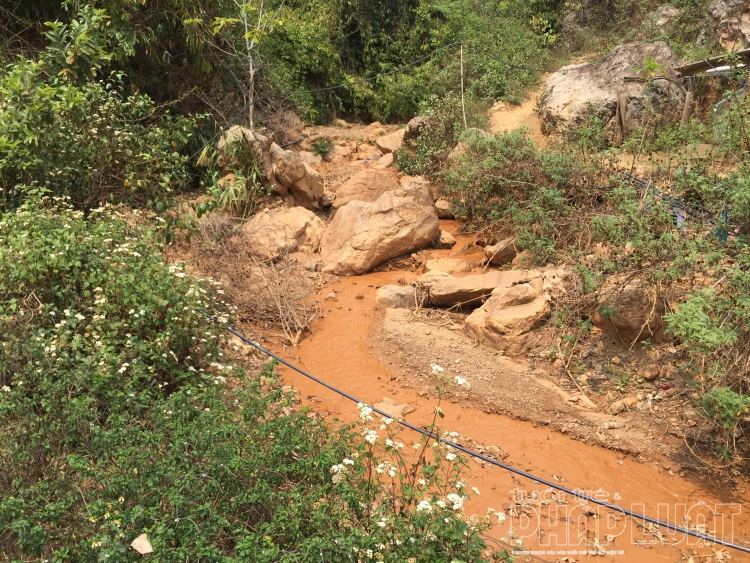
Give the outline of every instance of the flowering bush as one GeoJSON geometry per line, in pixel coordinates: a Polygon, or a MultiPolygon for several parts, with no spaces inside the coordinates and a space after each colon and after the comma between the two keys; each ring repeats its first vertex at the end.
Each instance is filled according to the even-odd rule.
{"type": "Polygon", "coordinates": [[[442,444],[422,443],[412,458],[404,453],[392,424],[383,440],[373,426],[332,426],[291,407],[291,401],[280,392],[262,394],[255,379],[249,379],[223,355],[219,327],[205,318],[204,310],[227,311],[218,288],[191,278],[182,267],[165,263],[157,251],[156,232],[137,229],[113,208],[95,209],[88,217],[46,197],[41,204],[28,203],[0,220],[0,410],[0,552],[6,561],[126,562],[143,559],[128,545],[144,533],[154,549],[153,560],[167,563],[184,561],[325,562],[480,561],[487,519],[467,519],[460,510],[467,495],[459,479],[464,460],[442,444]]]}
{"type": "MultiPolygon", "coordinates": [[[[357,497],[360,530],[355,530],[350,540],[358,561],[402,562],[431,561],[480,561],[488,552],[481,535],[492,526],[492,510],[484,517],[466,516],[463,511],[464,500],[470,498],[462,475],[467,468],[469,460],[439,438],[433,439],[424,435],[408,449],[400,433],[402,427],[394,419],[383,417],[377,422],[370,407],[359,404],[360,423],[355,426],[364,440],[356,442],[352,454],[331,467],[332,481],[344,498],[357,497]]],[[[434,421],[443,415],[438,405],[430,430],[435,437],[440,436],[434,421]]],[[[509,555],[505,551],[491,554],[494,560],[510,561],[509,555]]],[[[444,439],[455,439],[457,433],[445,432],[444,439]]],[[[472,493],[478,495],[480,491],[472,487],[472,493]]]]}

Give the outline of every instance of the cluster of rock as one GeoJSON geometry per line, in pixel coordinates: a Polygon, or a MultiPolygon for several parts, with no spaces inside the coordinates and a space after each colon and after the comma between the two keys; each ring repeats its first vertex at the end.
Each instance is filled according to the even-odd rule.
{"type": "MultiPolygon", "coordinates": [[[[434,193],[429,182],[421,177],[404,177],[398,182],[393,174],[371,167],[355,174],[339,187],[335,194],[325,191],[322,177],[309,162],[314,163],[313,155],[283,149],[258,133],[239,127],[232,127],[223,135],[219,145],[221,151],[242,140],[250,144],[258,156],[265,175],[275,192],[285,200],[286,207],[262,210],[242,226],[242,234],[260,260],[274,260],[295,252],[320,253],[324,271],[341,275],[361,274],[396,256],[408,253],[428,244],[440,236],[440,244],[451,246],[456,241],[445,232],[441,237],[434,193]],[[316,212],[323,207],[330,207],[328,225],[316,212]]],[[[387,135],[384,129],[373,128],[371,134],[380,155],[391,155],[400,145],[405,134],[405,128],[387,135]]],[[[329,153],[340,154],[335,145],[329,153]]]]}
{"type": "Polygon", "coordinates": [[[418,278],[414,286],[387,285],[378,289],[376,299],[381,306],[388,308],[413,308],[426,301],[437,307],[462,307],[474,310],[465,320],[465,329],[476,340],[511,355],[524,353],[538,345],[542,334],[538,329],[544,325],[551,313],[550,301],[566,294],[565,283],[570,274],[567,270],[554,268],[539,270],[514,270],[496,271],[459,277],[450,274],[466,271],[460,263],[466,261],[453,259],[441,259],[426,264],[428,271],[418,278]],[[426,291],[427,299],[422,298],[420,291],[426,291]]]}

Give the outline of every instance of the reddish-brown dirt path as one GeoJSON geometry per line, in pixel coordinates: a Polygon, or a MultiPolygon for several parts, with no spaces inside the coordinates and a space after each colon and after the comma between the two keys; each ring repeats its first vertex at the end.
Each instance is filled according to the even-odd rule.
{"type": "MultiPolygon", "coordinates": [[[[441,429],[456,431],[482,445],[499,445],[509,453],[506,463],[574,490],[578,489],[620,506],[683,525],[687,514],[691,526],[706,524],[706,529],[742,545],[750,546],[750,494],[738,495],[710,487],[699,480],[688,480],[672,474],[661,463],[646,465],[617,452],[579,442],[546,427],[483,411],[458,403],[444,402],[441,429]]],[[[468,486],[475,486],[482,492],[467,503],[467,511],[484,515],[488,507],[504,510],[523,494],[537,492],[546,500],[558,499],[547,506],[528,505],[529,514],[494,527],[489,536],[495,540],[510,539],[509,529],[513,527],[529,552],[517,560],[553,562],[564,556],[577,561],[645,562],[686,561],[691,554],[695,561],[720,561],[706,558],[715,550],[699,541],[662,531],[664,543],[630,520],[607,510],[598,510],[600,518],[589,517],[576,498],[553,495],[543,487],[496,467],[472,462],[468,486]],[[597,539],[606,555],[593,555],[592,540],[597,539]]],[[[319,297],[325,317],[313,323],[312,332],[297,348],[275,349],[281,356],[370,405],[388,397],[417,409],[405,419],[423,428],[430,424],[437,400],[399,384],[394,359],[381,356],[372,336],[382,315],[375,306],[376,287],[395,283],[407,273],[396,270],[343,278],[325,288],[319,297]],[[329,290],[336,290],[337,301],[323,301],[329,290]]],[[[284,384],[299,388],[304,402],[328,417],[348,421],[356,420],[357,405],[287,368],[279,366],[284,384]]],[[[406,429],[401,435],[408,447],[420,437],[406,429]]],[[[750,556],[727,549],[732,561],[750,561],[750,556]]]]}

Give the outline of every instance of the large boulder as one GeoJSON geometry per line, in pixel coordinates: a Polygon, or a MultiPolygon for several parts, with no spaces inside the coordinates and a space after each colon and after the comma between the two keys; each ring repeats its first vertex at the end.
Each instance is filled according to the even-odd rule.
{"type": "Polygon", "coordinates": [[[354,175],[337,189],[335,201],[332,206],[336,210],[353,201],[373,202],[385,193],[399,188],[399,184],[390,173],[374,170],[364,170],[354,175]]]}
{"type": "Polygon", "coordinates": [[[388,285],[379,288],[376,293],[376,300],[378,304],[384,308],[401,308],[408,309],[416,307],[415,288],[410,286],[388,285]]]}
{"type": "Polygon", "coordinates": [[[363,273],[391,258],[410,252],[431,242],[439,232],[439,221],[432,200],[425,190],[400,188],[385,193],[373,202],[352,201],[340,208],[326,230],[321,241],[321,253],[325,263],[324,271],[342,275],[353,275],[363,273]]]}
{"type": "Polygon", "coordinates": [[[554,73],[546,83],[542,95],[541,119],[544,132],[571,130],[583,124],[589,115],[594,115],[601,119],[610,138],[614,138],[617,121],[616,111],[619,91],[627,101],[624,115],[625,135],[639,123],[646,107],[650,105],[668,121],[676,121],[680,117],[686,92],[678,81],[672,67],[678,63],[678,58],[663,41],[653,43],[620,45],[598,64],[589,63],[566,66],[554,73]],[[660,65],[652,74],[644,76],[634,69],[642,67],[648,58],[660,65]]]}
{"type": "Polygon", "coordinates": [[[515,284],[529,282],[540,278],[541,274],[535,270],[512,270],[510,271],[493,271],[485,274],[471,275],[459,278],[451,276],[435,281],[430,288],[430,301],[433,305],[450,307],[457,305],[466,305],[470,307],[476,307],[482,304],[492,293],[496,289],[500,287],[509,287],[515,284]]]}
{"type": "Polygon", "coordinates": [[[322,158],[327,162],[336,163],[350,160],[351,156],[351,150],[349,147],[342,145],[334,145],[322,158]]]}
{"type": "Polygon", "coordinates": [[[522,283],[508,287],[497,288],[483,305],[466,318],[465,323],[466,331],[479,342],[504,351],[506,355],[516,355],[527,351],[538,342],[532,331],[544,324],[551,314],[551,309],[546,297],[530,284],[522,283]]]}
{"type": "Polygon", "coordinates": [[[276,184],[275,191],[283,197],[291,195],[296,205],[300,205],[309,209],[318,209],[324,194],[324,182],[322,176],[311,166],[302,160],[296,152],[283,149],[276,144],[272,142],[269,152],[276,184]]]}
{"type": "Polygon", "coordinates": [[[400,129],[392,133],[378,137],[375,141],[376,146],[378,147],[383,154],[395,152],[401,145],[406,129],[400,129]]]}
{"type": "Polygon", "coordinates": [[[428,180],[422,176],[403,176],[399,181],[401,186],[405,188],[418,187],[427,190],[434,201],[437,199],[435,192],[429,180],[428,180]]]}
{"type": "Polygon", "coordinates": [[[645,282],[640,280],[635,280],[609,291],[606,283],[602,290],[606,296],[600,303],[594,315],[593,320],[595,326],[619,339],[624,344],[628,346],[638,341],[650,340],[656,343],[661,342],[664,338],[665,323],[663,316],[666,311],[666,302],[656,289],[645,282]]]}
{"type": "Polygon", "coordinates": [[[312,152],[308,151],[299,151],[298,154],[302,161],[306,164],[312,167],[318,167],[322,165],[323,160],[321,156],[312,152]]]}
{"type": "Polygon", "coordinates": [[[271,147],[270,153],[277,181],[287,188],[291,188],[295,183],[303,178],[306,174],[305,165],[301,158],[294,151],[282,149],[280,146],[274,143],[271,147]]]}
{"type": "Polygon", "coordinates": [[[304,163],[305,175],[289,189],[297,205],[301,205],[307,208],[317,209],[322,203],[324,192],[324,181],[322,175],[306,163],[304,163]]]}
{"type": "Polygon", "coordinates": [[[284,255],[296,252],[313,252],[317,251],[325,229],[325,223],[312,212],[301,207],[291,207],[258,213],[242,226],[241,232],[254,254],[263,260],[275,260],[284,255]]]}
{"type": "Polygon", "coordinates": [[[750,3],[746,0],[713,0],[709,7],[704,27],[699,38],[699,42],[704,43],[711,47],[719,45],[728,50],[735,50],[741,48],[746,48],[750,46],[750,3]]]}

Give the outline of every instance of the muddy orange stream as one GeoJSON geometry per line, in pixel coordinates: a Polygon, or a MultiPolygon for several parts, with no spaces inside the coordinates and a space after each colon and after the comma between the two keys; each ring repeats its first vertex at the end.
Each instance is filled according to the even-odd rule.
{"type": "MultiPolygon", "coordinates": [[[[508,463],[527,472],[640,513],[684,526],[686,515],[692,526],[705,524],[708,531],[741,545],[750,546],[750,494],[741,497],[667,474],[659,467],[641,464],[613,451],[587,445],[542,427],[448,402],[442,406],[445,415],[440,429],[456,431],[484,445],[497,444],[509,453],[508,463]]],[[[541,500],[560,500],[541,507],[530,501],[530,513],[508,519],[488,532],[490,539],[511,541],[513,527],[526,550],[517,560],[553,562],[565,556],[577,561],[592,559],[617,562],[687,561],[691,554],[695,562],[728,560],[750,562],[750,556],[731,549],[711,560],[700,557],[715,554],[713,549],[699,540],[661,530],[664,543],[629,519],[600,508],[600,518],[592,518],[575,498],[558,494],[554,499],[548,489],[496,467],[472,462],[468,483],[481,491],[466,504],[468,513],[485,514],[488,506],[500,511],[525,494],[539,493],[541,500]],[[595,555],[594,540],[598,541],[605,555],[595,555]]],[[[313,325],[313,333],[297,348],[275,349],[276,353],[370,405],[387,397],[417,408],[405,420],[422,427],[429,425],[437,400],[418,396],[417,391],[399,386],[394,375],[367,345],[371,324],[376,320],[375,287],[415,277],[413,273],[391,271],[341,279],[339,283],[326,288],[320,298],[333,289],[337,290],[337,302],[320,302],[325,316],[313,325]]],[[[356,419],[357,405],[287,368],[281,367],[284,384],[300,388],[304,403],[347,422],[356,419]]],[[[401,435],[408,446],[420,437],[406,429],[401,435]]]]}

